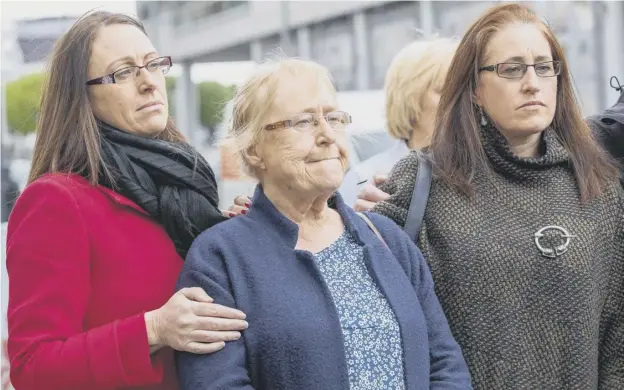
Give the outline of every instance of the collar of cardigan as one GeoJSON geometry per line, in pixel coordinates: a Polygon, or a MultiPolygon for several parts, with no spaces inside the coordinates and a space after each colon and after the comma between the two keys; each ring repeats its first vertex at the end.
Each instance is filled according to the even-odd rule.
{"type": "MultiPolygon", "coordinates": [[[[252,206],[247,216],[262,223],[262,225],[273,227],[280,232],[280,236],[289,247],[295,248],[298,240],[298,236],[299,228],[297,224],[282,214],[265,194],[262,185],[257,184],[252,201],[252,206]]],[[[337,211],[341,216],[346,230],[350,233],[361,243],[363,242],[362,238],[357,229],[361,226],[356,213],[344,202],[342,196],[336,191],[328,201],[329,206],[337,211]]]]}

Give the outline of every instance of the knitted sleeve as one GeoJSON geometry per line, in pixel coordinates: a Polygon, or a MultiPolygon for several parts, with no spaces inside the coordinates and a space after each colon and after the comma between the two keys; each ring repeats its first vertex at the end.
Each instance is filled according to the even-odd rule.
{"type": "Polygon", "coordinates": [[[624,195],[622,195],[619,207],[619,222],[618,231],[615,243],[616,247],[616,257],[612,263],[613,267],[610,273],[608,297],[602,312],[600,329],[599,374],[599,389],[619,389],[624,388],[624,195]]]}
{"type": "Polygon", "coordinates": [[[403,158],[393,167],[388,181],[378,187],[383,191],[391,195],[386,201],[380,202],[370,211],[372,211],[385,216],[391,219],[398,225],[403,228],[405,225],[410,205],[416,179],[418,168],[418,155],[416,151],[412,151],[407,156],[403,158]]]}

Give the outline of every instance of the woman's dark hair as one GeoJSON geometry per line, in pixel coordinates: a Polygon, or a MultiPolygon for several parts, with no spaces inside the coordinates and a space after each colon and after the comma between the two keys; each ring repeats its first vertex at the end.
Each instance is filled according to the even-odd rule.
{"type": "Polygon", "coordinates": [[[503,4],[489,9],[470,26],[460,43],[450,66],[443,89],[437,112],[436,125],[432,140],[431,153],[434,171],[443,181],[457,188],[468,196],[474,191],[472,179],[476,171],[491,171],[483,148],[476,116],[474,98],[481,64],[487,44],[496,33],[509,24],[516,23],[533,24],[539,28],[549,42],[554,60],[562,61],[562,70],[558,80],[557,104],[552,125],[559,139],[570,154],[582,201],[586,201],[601,194],[607,184],[617,180],[619,170],[614,160],[598,146],[587,123],[583,119],[573,88],[573,84],[563,49],[548,26],[540,20],[532,10],[519,4],[503,4]]]}
{"type": "MultiPolygon", "coordinates": [[[[100,136],[97,123],[89,102],[87,87],[87,71],[93,42],[98,32],[102,27],[118,24],[133,25],[147,35],[141,22],[124,14],[96,11],[81,17],[56,43],[49,62],[46,80],[42,89],[42,96],[37,124],[37,136],[33,154],[32,165],[28,181],[32,182],[46,173],[58,172],[83,174],[93,184],[98,183],[100,173],[108,174],[100,155],[100,136]]],[[[165,128],[156,138],[175,142],[184,142],[184,137],[176,127],[170,117],[165,128]]]]}

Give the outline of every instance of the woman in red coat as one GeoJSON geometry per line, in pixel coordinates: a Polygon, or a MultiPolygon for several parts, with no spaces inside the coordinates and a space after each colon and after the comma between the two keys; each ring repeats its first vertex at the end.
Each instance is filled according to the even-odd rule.
{"type": "Polygon", "coordinates": [[[189,289],[173,294],[175,284],[186,253],[193,239],[201,232],[224,219],[218,208],[216,183],[212,170],[202,157],[188,145],[169,117],[164,75],[170,68],[172,59],[157,53],[139,21],[123,15],[97,11],[81,19],[58,41],[50,61],[49,78],[43,92],[36,143],[29,183],[17,202],[8,222],[7,263],[10,286],[8,316],[9,337],[8,344],[12,383],[18,390],[123,389],[177,390],[172,349],[197,353],[212,353],[224,347],[224,342],[237,339],[247,326],[242,312],[216,305],[202,289],[189,289]]]}

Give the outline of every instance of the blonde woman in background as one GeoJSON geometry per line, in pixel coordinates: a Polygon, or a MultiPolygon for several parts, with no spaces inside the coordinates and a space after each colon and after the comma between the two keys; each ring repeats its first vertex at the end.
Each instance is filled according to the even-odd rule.
{"type": "Polygon", "coordinates": [[[386,73],[385,86],[387,131],[396,141],[392,147],[370,158],[351,168],[345,177],[344,183],[339,190],[348,205],[354,205],[362,185],[376,174],[386,175],[396,163],[413,149],[420,149],[429,145],[433,129],[436,110],[448,68],[458,43],[448,38],[434,37],[413,42],[406,46],[395,56],[386,73]]]}

